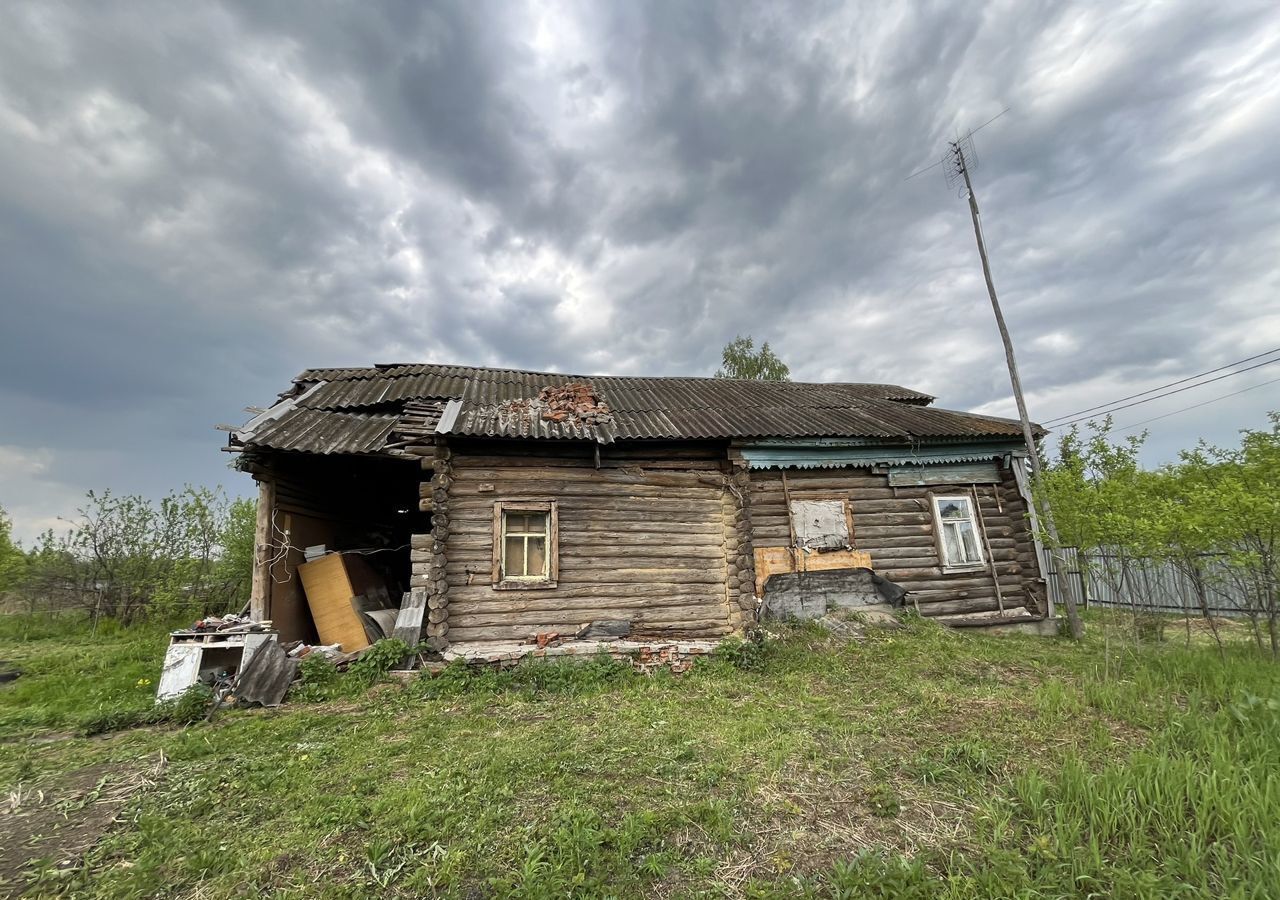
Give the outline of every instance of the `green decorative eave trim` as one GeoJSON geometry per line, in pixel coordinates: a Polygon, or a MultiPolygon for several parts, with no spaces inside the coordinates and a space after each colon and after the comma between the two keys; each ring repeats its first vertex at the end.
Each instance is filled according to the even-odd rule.
{"type": "Polygon", "coordinates": [[[891,466],[914,466],[959,463],[984,462],[1027,454],[1021,442],[1000,441],[993,442],[943,443],[911,446],[854,445],[847,441],[841,446],[806,439],[805,443],[768,441],[744,443],[737,447],[748,467],[754,469],[781,468],[825,468],[891,466]]]}

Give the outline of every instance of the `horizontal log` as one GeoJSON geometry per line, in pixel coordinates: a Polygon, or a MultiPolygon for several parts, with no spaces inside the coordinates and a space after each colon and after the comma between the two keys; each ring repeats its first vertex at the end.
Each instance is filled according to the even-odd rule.
{"type": "MultiPolygon", "coordinates": [[[[710,561],[724,561],[728,555],[722,542],[710,541],[703,543],[680,543],[678,536],[670,536],[666,541],[650,540],[644,543],[636,543],[623,540],[588,540],[562,537],[559,546],[560,560],[592,558],[689,560],[691,565],[705,565],[710,561]]],[[[451,561],[489,560],[492,556],[492,539],[484,540],[471,536],[451,538],[448,545],[448,555],[451,561]]]]}
{"type": "Polygon", "coordinates": [[[855,536],[859,541],[871,543],[884,538],[906,537],[913,535],[930,535],[934,532],[931,524],[906,524],[904,525],[895,525],[855,527],[855,536]]]}
{"type": "MultiPolygon", "coordinates": [[[[980,578],[950,578],[945,575],[938,578],[917,578],[915,570],[907,571],[883,570],[879,574],[894,581],[915,594],[924,594],[958,592],[994,592],[994,583],[990,575],[980,578]]],[[[1022,589],[1022,580],[1017,576],[1002,576],[1000,580],[1001,588],[1007,591],[1022,589]]]]}
{"type": "Polygon", "coordinates": [[[566,601],[558,600],[548,592],[545,596],[512,602],[504,598],[488,599],[450,600],[450,616],[455,622],[460,615],[480,615],[498,617],[505,615],[561,613],[569,620],[588,621],[583,615],[590,612],[608,613],[595,618],[630,618],[629,612],[647,609],[680,608],[707,606],[715,614],[727,608],[724,596],[707,593],[691,596],[637,599],[622,597],[584,597],[566,601]],[[629,614],[619,616],[619,611],[629,614]]]}
{"type": "Polygon", "coordinates": [[[873,561],[883,560],[929,559],[937,563],[937,554],[934,544],[930,542],[914,546],[900,547],[878,547],[868,548],[863,541],[858,548],[865,550],[871,554],[873,561]]]}
{"type": "Polygon", "coordinates": [[[873,559],[873,571],[885,579],[901,584],[905,587],[909,587],[910,583],[943,577],[942,571],[935,561],[909,565],[903,564],[896,561],[883,564],[876,564],[873,559]]]}
{"type": "Polygon", "coordinates": [[[592,464],[573,468],[558,466],[534,466],[491,468],[461,468],[454,470],[458,487],[482,483],[543,481],[559,483],[568,482],[583,482],[595,484],[640,485],[678,487],[723,487],[723,476],[706,471],[684,472],[667,469],[647,471],[640,468],[595,468],[592,464]]]}
{"type": "MultiPolygon", "coordinates": [[[[607,566],[595,566],[581,562],[570,562],[562,560],[558,583],[562,586],[583,585],[631,585],[672,584],[688,585],[723,584],[728,580],[723,566],[674,568],[669,565],[665,567],[636,567],[618,568],[607,566]]],[[[466,568],[449,563],[445,571],[452,581],[456,577],[461,585],[466,583],[466,568]]]]}
{"type": "MultiPolygon", "coordinates": [[[[929,603],[921,602],[920,607],[921,614],[927,617],[943,615],[965,614],[1000,610],[1000,604],[995,595],[981,597],[968,598],[961,600],[937,601],[929,603]]],[[[1017,602],[1013,602],[1012,598],[1005,596],[1003,605],[1006,610],[1025,607],[1021,598],[1017,598],[1017,602]]]]}
{"type": "MultiPolygon", "coordinates": [[[[790,490],[791,499],[822,499],[845,498],[855,502],[866,500],[886,500],[899,499],[890,487],[836,487],[832,489],[807,491],[790,490]]],[[[751,502],[753,510],[767,505],[770,501],[785,506],[785,499],[779,487],[778,493],[752,491],[751,502]]]]}
{"type": "MultiPolygon", "coordinates": [[[[852,467],[832,470],[788,471],[786,475],[786,487],[789,492],[837,491],[852,487],[888,486],[888,476],[871,474],[870,470],[852,467]]],[[[783,491],[782,472],[775,470],[751,472],[751,481],[753,489],[765,491],[783,491]]]]}
{"type": "MultiPolygon", "coordinates": [[[[675,541],[684,540],[699,543],[723,543],[725,536],[723,524],[688,518],[671,520],[656,517],[642,520],[573,520],[561,514],[559,534],[563,543],[568,536],[579,536],[591,541],[614,536],[653,534],[668,535],[675,541]]],[[[483,518],[476,517],[464,518],[460,517],[452,518],[450,524],[451,534],[455,536],[480,536],[493,533],[493,517],[490,513],[487,523],[483,518]]]]}
{"type": "MultiPolygon", "coordinates": [[[[561,612],[533,612],[510,618],[449,614],[450,628],[460,629],[477,628],[524,628],[526,635],[555,630],[565,637],[572,637],[579,627],[594,620],[618,618],[616,611],[583,609],[583,616],[573,617],[561,612]]],[[[729,611],[725,609],[714,611],[703,608],[689,607],[670,610],[650,610],[627,617],[633,629],[645,627],[664,627],[697,628],[709,626],[728,625],[729,611]]]]}
{"type": "Polygon", "coordinates": [[[681,583],[660,584],[656,583],[634,584],[565,585],[561,584],[554,588],[535,590],[511,590],[495,591],[488,580],[477,580],[470,585],[464,583],[455,585],[450,578],[450,602],[464,602],[470,599],[485,599],[507,598],[512,603],[522,600],[553,596],[566,599],[595,598],[633,598],[640,604],[650,598],[665,597],[677,597],[704,598],[711,592],[706,586],[681,583]]]}
{"type": "Polygon", "coordinates": [[[562,560],[562,582],[587,584],[598,583],[650,583],[655,582],[685,584],[724,584],[730,577],[723,561],[714,561],[700,566],[698,561],[688,561],[681,565],[678,561],[668,560],[665,565],[656,564],[646,565],[636,560],[625,560],[623,566],[614,565],[620,560],[609,561],[593,560],[562,560]]]}
{"type": "MultiPolygon", "coordinates": [[[[705,640],[717,639],[729,634],[732,630],[726,622],[701,624],[677,628],[660,628],[656,626],[646,629],[646,634],[633,633],[630,640],[641,641],[651,635],[656,640],[698,639],[705,640]]],[[[477,628],[451,628],[448,635],[449,641],[454,645],[470,642],[506,640],[522,640],[528,638],[531,633],[529,629],[510,626],[494,626],[477,628]]],[[[536,647],[531,644],[527,646],[530,653],[535,651],[536,647]]],[[[561,627],[567,630],[571,625],[566,624],[561,627]]],[[[544,630],[557,630],[553,626],[544,630]]]]}
{"type": "MultiPolygon", "coordinates": [[[[544,468],[595,468],[596,460],[591,452],[575,454],[553,455],[530,455],[523,453],[509,455],[457,454],[451,462],[457,470],[544,468]]],[[[634,469],[686,469],[692,471],[720,471],[719,459],[674,453],[657,456],[652,453],[642,454],[616,455],[601,447],[600,464],[601,469],[629,468],[634,469]]]]}
{"type": "Polygon", "coordinates": [[[724,547],[718,543],[695,543],[673,540],[664,546],[658,543],[644,545],[598,542],[589,545],[582,541],[561,539],[559,551],[561,560],[602,559],[667,560],[690,560],[690,565],[707,565],[707,560],[725,562],[727,555],[724,547]]]}
{"type": "MultiPolygon", "coordinates": [[[[588,497],[550,497],[546,499],[556,499],[562,515],[587,520],[613,521],[627,516],[660,518],[666,520],[680,519],[723,523],[724,511],[719,501],[679,500],[662,497],[620,497],[592,496],[588,497]]],[[[450,511],[462,516],[482,518],[487,514],[491,519],[494,503],[506,499],[501,497],[463,498],[453,495],[449,503],[450,511]]]]}
{"type": "Polygon", "coordinates": [[[919,525],[932,526],[933,520],[929,512],[913,511],[905,511],[901,512],[887,513],[869,515],[855,515],[854,522],[855,530],[860,531],[874,527],[902,525],[919,525]]]}
{"type": "Polygon", "coordinates": [[[684,534],[677,530],[667,533],[656,531],[630,533],[562,531],[560,538],[562,547],[574,542],[581,547],[614,545],[619,546],[670,546],[677,543],[681,543],[723,550],[723,541],[714,535],[684,534]]]}
{"type": "Polygon", "coordinates": [[[454,485],[450,490],[451,499],[474,497],[491,500],[500,500],[510,498],[621,498],[720,501],[719,488],[703,486],[668,487],[651,484],[618,484],[583,481],[510,480],[486,482],[495,486],[493,491],[478,492],[477,485],[454,485]]]}

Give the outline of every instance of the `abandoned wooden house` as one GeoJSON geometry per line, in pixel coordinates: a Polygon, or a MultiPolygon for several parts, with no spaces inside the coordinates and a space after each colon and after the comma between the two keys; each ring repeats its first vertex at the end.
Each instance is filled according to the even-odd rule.
{"type": "Polygon", "coordinates": [[[574,638],[590,623],[619,623],[630,641],[710,641],[741,631],[760,615],[815,616],[829,609],[892,601],[957,626],[1047,625],[1050,614],[1028,502],[1024,447],[1016,421],[935,408],[929,395],[895,385],[770,382],[699,378],[597,377],[439,365],[382,365],[368,368],[307,370],[272,405],[231,435],[229,448],[259,484],[258,543],[251,611],[256,620],[271,620],[283,639],[318,640],[319,593],[336,591],[340,603],[373,594],[394,599],[411,590],[424,598],[423,639],[442,652],[484,643],[574,638]],[[346,564],[323,573],[304,557],[307,550],[346,564]]]}

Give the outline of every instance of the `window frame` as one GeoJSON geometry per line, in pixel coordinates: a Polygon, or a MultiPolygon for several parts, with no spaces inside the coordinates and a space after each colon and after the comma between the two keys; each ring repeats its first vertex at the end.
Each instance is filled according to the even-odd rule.
{"type": "Polygon", "coordinates": [[[977,499],[971,492],[957,491],[929,493],[930,504],[934,526],[936,550],[940,566],[944,573],[982,571],[988,566],[983,547],[983,536],[982,525],[978,516],[977,499]],[[976,560],[961,562],[949,562],[946,547],[944,521],[957,521],[942,519],[940,504],[945,501],[962,500],[967,503],[969,512],[967,519],[973,531],[974,545],[977,555],[976,560]]]}
{"type": "Polygon", "coordinates": [[[559,577],[558,554],[558,515],[557,502],[553,500],[505,500],[493,502],[493,541],[491,583],[495,590],[523,590],[555,588],[559,577]],[[504,526],[506,513],[541,513],[547,517],[546,551],[546,574],[542,576],[507,576],[503,569],[503,556],[506,533],[504,526]]]}

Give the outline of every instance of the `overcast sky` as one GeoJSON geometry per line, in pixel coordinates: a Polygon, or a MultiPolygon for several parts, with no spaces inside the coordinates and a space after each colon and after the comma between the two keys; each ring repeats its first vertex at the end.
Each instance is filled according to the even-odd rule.
{"type": "MultiPolygon", "coordinates": [[[[1008,414],[1014,409],[965,204],[936,168],[907,182],[905,176],[939,159],[948,138],[1012,108],[979,134],[976,181],[995,277],[1018,350],[1033,417],[1045,420],[1280,346],[1280,7],[1273,2],[848,4],[583,2],[71,4],[5,3],[0,19],[0,497],[23,539],[73,513],[86,488],[158,494],[189,481],[249,493],[250,478],[229,470],[218,423],[240,423],[306,366],[432,361],[619,374],[712,374],[723,343],[741,333],[768,340],[801,380],[893,381],[937,394],[941,406],[1008,414]]],[[[1226,443],[1280,405],[1280,384],[1152,423],[1148,459],[1158,463],[1201,436],[1226,443]]],[[[1280,376],[1278,365],[1116,414],[1126,425],[1280,376]]]]}

